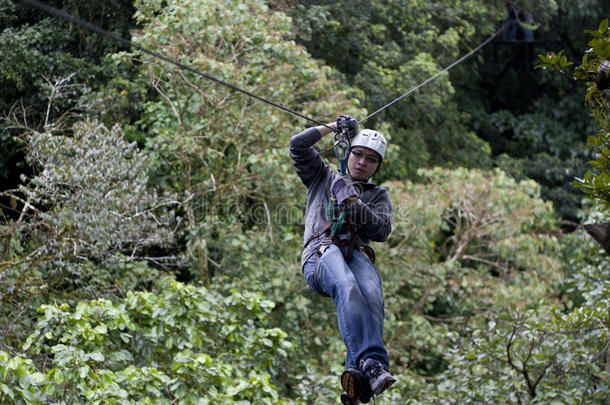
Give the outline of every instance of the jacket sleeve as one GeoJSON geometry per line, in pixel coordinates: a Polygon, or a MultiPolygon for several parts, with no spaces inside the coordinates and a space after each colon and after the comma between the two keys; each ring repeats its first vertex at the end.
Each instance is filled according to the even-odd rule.
{"type": "Polygon", "coordinates": [[[380,189],[382,190],[375,199],[366,203],[359,200],[358,204],[353,205],[349,216],[355,225],[357,233],[371,240],[379,242],[385,241],[389,238],[392,228],[392,206],[390,201],[389,194],[386,189],[380,189]]]}
{"type": "Polygon", "coordinates": [[[321,139],[321,133],[315,127],[311,127],[298,134],[293,136],[290,140],[290,157],[292,158],[295,169],[305,186],[309,188],[313,182],[327,171],[327,166],[322,160],[319,153],[312,146],[321,139]]]}

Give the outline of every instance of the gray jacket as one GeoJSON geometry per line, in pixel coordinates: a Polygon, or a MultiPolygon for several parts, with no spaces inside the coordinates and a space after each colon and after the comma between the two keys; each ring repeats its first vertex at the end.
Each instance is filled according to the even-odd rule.
{"type": "MultiPolygon", "coordinates": [[[[338,174],[326,165],[322,160],[319,153],[312,146],[321,139],[321,133],[313,126],[292,137],[290,141],[290,155],[293,161],[296,172],[308,189],[308,196],[305,217],[304,241],[307,242],[326,222],[326,212],[330,196],[330,185],[338,174]]],[[[356,208],[349,214],[361,245],[367,245],[372,240],[381,242],[387,240],[391,232],[392,208],[388,192],[383,188],[369,181],[355,183],[356,188],[361,190],[359,197],[360,201],[356,208]]],[[[302,254],[301,265],[305,264],[309,257],[316,252],[325,236],[322,235],[305,246],[302,254]]]]}

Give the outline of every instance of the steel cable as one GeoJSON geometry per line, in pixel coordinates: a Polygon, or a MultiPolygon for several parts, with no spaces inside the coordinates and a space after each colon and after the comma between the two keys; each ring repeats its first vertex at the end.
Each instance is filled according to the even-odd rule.
{"type": "MultiPolygon", "coordinates": [[[[67,21],[72,22],[100,35],[105,36],[123,44],[128,47],[134,48],[142,52],[210,80],[268,104],[287,112],[326,127],[334,131],[335,129],[317,120],[260,96],[219,79],[187,65],[141,46],[109,31],[103,29],[53,7],[36,0],[20,0],[22,3],[47,12],[52,15],[67,21]]],[[[481,49],[490,42],[506,28],[506,23],[493,35],[480,44],[468,53],[434,75],[409,90],[408,91],[359,121],[360,124],[399,101],[410,94],[432,81],[442,74],[465,60],[481,49]]]]}
{"type": "Polygon", "coordinates": [[[129,47],[134,48],[142,52],[174,65],[180,68],[201,76],[205,78],[244,94],[305,119],[334,130],[324,123],[262,97],[205,73],[201,71],[139,45],[109,31],[103,29],[48,5],[36,0],[20,0],[21,2],[33,7],[47,12],[52,15],[67,21],[72,22],[100,35],[108,37],[129,47]]]}
{"type": "Polygon", "coordinates": [[[394,104],[423,86],[435,79],[443,73],[449,70],[471,56],[490,42],[497,36],[507,27],[505,23],[494,35],[487,39],[468,53],[460,58],[450,65],[424,81],[409,90],[405,93],[395,99],[374,112],[359,121],[359,124],[394,104]]]}

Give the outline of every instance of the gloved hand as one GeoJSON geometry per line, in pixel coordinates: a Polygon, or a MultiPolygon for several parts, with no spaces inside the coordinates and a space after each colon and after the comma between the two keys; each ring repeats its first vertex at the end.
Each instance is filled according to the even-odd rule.
{"type": "Polygon", "coordinates": [[[347,129],[347,133],[351,140],[358,132],[358,123],[356,119],[348,115],[341,115],[336,120],[337,124],[337,128],[339,131],[343,131],[343,129],[347,129]]]}
{"type": "Polygon", "coordinates": [[[331,185],[331,193],[336,199],[339,205],[343,204],[345,201],[351,197],[357,197],[358,194],[354,186],[350,174],[346,174],[335,178],[331,185]]]}

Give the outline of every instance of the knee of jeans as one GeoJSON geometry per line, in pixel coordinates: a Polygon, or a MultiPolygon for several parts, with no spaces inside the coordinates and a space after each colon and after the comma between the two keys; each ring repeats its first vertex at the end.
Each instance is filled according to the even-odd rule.
{"type": "Polygon", "coordinates": [[[345,302],[349,303],[352,310],[356,310],[364,309],[367,305],[366,299],[363,295],[355,279],[349,277],[338,287],[341,289],[345,302]]]}
{"type": "Polygon", "coordinates": [[[368,305],[372,312],[383,319],[384,313],[384,305],[382,289],[377,285],[373,283],[366,283],[360,287],[364,287],[363,294],[368,305]]]}
{"type": "Polygon", "coordinates": [[[383,291],[380,284],[373,282],[365,282],[360,284],[362,289],[363,287],[363,292],[369,299],[383,303],[383,291]]]}

